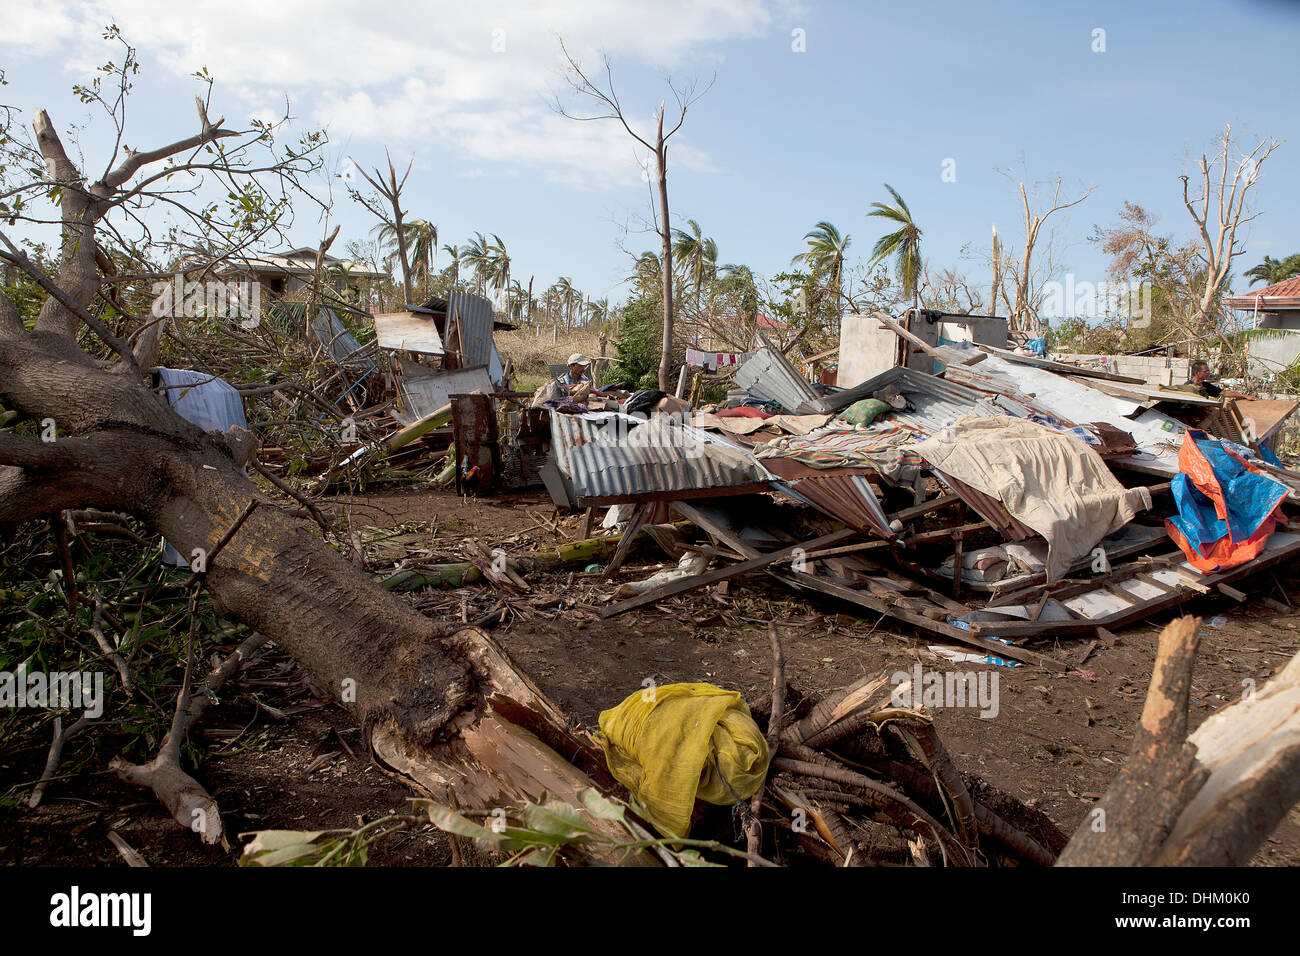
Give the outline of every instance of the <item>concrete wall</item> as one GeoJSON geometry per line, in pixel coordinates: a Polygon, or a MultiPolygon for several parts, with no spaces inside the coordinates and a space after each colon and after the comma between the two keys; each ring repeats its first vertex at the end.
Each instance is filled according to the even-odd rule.
{"type": "Polygon", "coordinates": [[[1087,366],[1118,374],[1142,379],[1150,385],[1179,385],[1188,381],[1191,361],[1186,358],[1173,358],[1160,355],[1137,356],[1061,353],[1056,356],[1060,361],[1087,366]]]}
{"type": "MultiPolygon", "coordinates": [[[[892,330],[882,326],[878,319],[867,315],[848,314],[841,316],[841,329],[837,385],[847,388],[855,386],[895,366],[894,359],[898,337],[892,330]]],[[[939,325],[921,320],[913,323],[912,332],[931,346],[937,346],[939,325]]],[[[908,366],[932,374],[935,367],[934,360],[918,350],[909,356],[908,366]]],[[[916,349],[914,345],[909,342],[909,349],[916,349]]]]}
{"type": "Polygon", "coordinates": [[[964,319],[950,318],[939,322],[939,334],[941,338],[954,342],[968,342],[1000,348],[1008,348],[1008,320],[1001,318],[964,319]]]}
{"type": "Polygon", "coordinates": [[[1257,328],[1285,330],[1290,333],[1283,336],[1264,338],[1255,338],[1250,342],[1248,368],[1252,375],[1263,375],[1279,372],[1293,364],[1300,356],[1300,310],[1283,310],[1278,312],[1262,313],[1257,328]]]}

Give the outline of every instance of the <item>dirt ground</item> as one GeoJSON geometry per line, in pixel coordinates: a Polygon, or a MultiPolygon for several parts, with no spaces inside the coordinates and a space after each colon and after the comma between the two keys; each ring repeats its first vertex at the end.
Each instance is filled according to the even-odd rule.
{"type": "MultiPolygon", "coordinates": [[[[652,680],[659,684],[702,680],[738,690],[751,702],[765,698],[770,684],[769,622],[781,630],[790,684],[805,695],[838,687],[882,670],[988,670],[999,681],[998,713],[985,719],[972,709],[934,710],[937,727],[958,765],[1043,811],[1069,833],[1123,765],[1141,708],[1159,633],[1169,613],[1120,632],[1116,647],[1098,646],[1080,669],[1059,677],[1036,668],[947,663],[925,649],[925,641],[888,619],[862,618],[826,598],[798,598],[767,578],[733,582],[725,595],[701,590],[602,622],[599,601],[612,590],[599,573],[567,572],[528,575],[532,591],[511,601],[507,619],[492,632],[535,682],[578,722],[594,730],[599,713],[652,680]]],[[[83,739],[70,748],[67,778],[56,783],[35,811],[24,800],[0,806],[0,865],[125,865],[106,837],[112,828],[153,865],[232,865],[241,842],[233,835],[257,829],[353,827],[404,807],[412,792],[367,762],[352,717],[321,696],[298,666],[271,648],[205,717],[196,742],[203,756],[197,773],[221,806],[233,848],[206,847],[174,825],[149,793],[122,785],[106,769],[113,742],[83,739]]],[[[449,554],[463,536],[513,549],[548,548],[579,536],[578,518],[557,516],[545,493],[466,501],[448,493],[393,492],[336,503],[356,528],[401,527],[449,554]]],[[[1201,646],[1191,695],[1193,725],[1240,696],[1248,679],[1260,686],[1300,648],[1300,620],[1252,600],[1240,605],[1223,596],[1191,600],[1184,610],[1203,617],[1201,646]]],[[[408,594],[408,599],[435,618],[474,620],[500,605],[500,595],[485,583],[459,589],[408,594]]],[[[445,865],[448,845],[433,831],[399,833],[381,843],[370,860],[375,865],[445,865]]],[[[1300,865],[1300,810],[1294,809],[1253,861],[1258,865],[1300,865]]],[[[1245,584],[1253,597],[1285,595],[1300,604],[1300,567],[1290,566],[1245,584]]],[[[0,754],[0,781],[32,781],[39,775],[45,747],[0,754]]],[[[624,578],[644,577],[662,555],[651,547],[630,558],[624,578]]],[[[1069,640],[1038,648],[1075,660],[1086,642],[1069,640]]]]}

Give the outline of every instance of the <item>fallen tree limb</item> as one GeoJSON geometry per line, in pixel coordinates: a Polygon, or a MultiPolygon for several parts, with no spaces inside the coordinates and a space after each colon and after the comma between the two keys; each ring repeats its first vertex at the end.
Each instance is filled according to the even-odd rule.
{"type": "Polygon", "coordinates": [[[1145,705],[1127,765],[1075,832],[1059,860],[1059,865],[1177,866],[1244,865],[1300,797],[1300,653],[1257,693],[1250,687],[1242,699],[1210,716],[1195,733],[1187,736],[1189,695],[1201,619],[1183,616],[1163,629],[1145,705]]]}

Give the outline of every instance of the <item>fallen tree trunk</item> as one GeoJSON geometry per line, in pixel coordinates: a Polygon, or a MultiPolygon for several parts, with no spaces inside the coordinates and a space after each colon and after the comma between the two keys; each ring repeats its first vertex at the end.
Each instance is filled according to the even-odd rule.
{"type": "MultiPolygon", "coordinates": [[[[553,742],[569,748],[559,713],[483,632],[470,628],[452,633],[367,577],[314,533],[312,524],[277,507],[242,473],[256,446],[249,432],[205,433],[175,413],[168,401],[147,388],[140,369],[150,366],[157,335],[145,336],[143,354],[134,354],[88,311],[104,282],[95,260],[97,225],[107,212],[135,196],[150,180],[130,185],[141,168],[232,134],[209,122],[202,102],[198,103],[203,133],[159,150],[134,152],[100,181],[89,184],[66,154],[49,118],[39,113],[37,135],[50,178],[58,185],[65,241],[57,281],[50,279],[0,233],[0,258],[21,268],[51,293],[30,331],[7,296],[0,295],[0,402],[43,425],[40,439],[0,430],[0,525],[53,517],[63,510],[91,508],[133,514],[187,556],[218,611],[242,622],[284,649],[361,722],[372,748],[404,754],[403,773],[419,781],[441,777],[465,792],[498,799],[528,793],[528,781],[578,773],[543,741],[490,762],[474,758],[474,744],[491,730],[518,740],[502,710],[511,699],[552,728],[553,742]],[[121,359],[110,363],[80,349],[77,336],[84,323],[121,359]],[[468,786],[486,773],[495,783],[468,786]]],[[[167,750],[146,767],[119,767],[126,777],[155,788],[177,818],[188,818],[194,808],[215,812],[172,758],[186,727],[182,699],[167,750]]],[[[220,822],[212,819],[201,830],[209,840],[221,833],[220,822]]]]}
{"type": "Polygon", "coordinates": [[[1094,866],[1184,865],[1189,866],[1245,865],[1300,797],[1300,653],[1258,692],[1249,686],[1242,699],[1212,714],[1190,737],[1187,733],[1189,692],[1199,637],[1200,618],[1184,617],[1167,624],[1162,633],[1148,693],[1128,764],[1076,831],[1059,859],[1059,865],[1094,866]]]}

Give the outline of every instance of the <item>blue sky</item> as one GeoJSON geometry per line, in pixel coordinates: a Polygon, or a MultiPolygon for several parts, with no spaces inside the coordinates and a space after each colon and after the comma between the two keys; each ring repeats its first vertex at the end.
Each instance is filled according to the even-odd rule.
{"type": "MultiPolygon", "coordinates": [[[[192,132],[193,68],[204,63],[217,79],[215,108],[233,120],[273,109],[287,94],[301,123],[330,129],[330,165],[341,170],[348,155],[369,166],[382,159],[385,144],[402,163],[414,152],[416,164],[406,194],[409,214],[438,224],[442,242],[463,242],[473,230],[501,234],[512,254],[515,276],[542,289],[561,274],[595,297],[620,298],[631,252],[656,247],[656,236],[624,233],[648,216],[648,195],[630,139],[613,123],[573,124],[548,110],[549,94],[563,87],[556,63],[559,34],[590,64],[600,49],[612,56],[623,101],[643,129],[666,91],[662,76],[717,78],[670,147],[670,196],[676,225],[697,218],[726,262],[743,262],[764,276],[783,271],[815,221],[827,218],[854,238],[850,258],[865,257],[882,229],[864,213],[893,184],[911,205],[931,269],[957,268],[985,287],[988,271],[962,247],[987,250],[991,225],[1013,246],[1020,243],[1019,179],[1051,185],[1059,175],[1070,198],[1093,186],[1086,202],[1054,219],[1064,265],[1080,279],[1105,279],[1105,261],[1086,240],[1093,224],[1110,225],[1126,199],[1159,214],[1162,232],[1191,235],[1178,177],[1228,122],[1247,147],[1264,135],[1285,141],[1262,168],[1239,272],[1263,258],[1300,251],[1300,127],[1295,100],[1300,3],[1283,0],[1194,0],[1136,3],[797,3],[780,0],[652,0],[596,5],[539,1],[466,4],[235,0],[181,4],[156,0],[6,0],[8,29],[0,38],[0,65],[10,82],[0,99],[29,111],[44,105],[60,129],[84,125],[91,115],[69,92],[109,50],[98,33],[111,20],[139,47],[143,64],[127,142],[148,147],[192,132]],[[1105,30],[1105,52],[1093,52],[1095,29],[1105,30]],[[947,159],[955,162],[955,182],[940,177],[947,159]],[[794,30],[802,30],[806,51],[794,52],[794,30]]],[[[338,191],[334,217],[345,239],[364,237],[373,221],[338,191]]],[[[104,128],[97,118],[79,138],[86,153],[102,166],[104,128]]],[[[308,214],[294,228],[294,244],[315,244],[325,228],[308,214]]]]}

